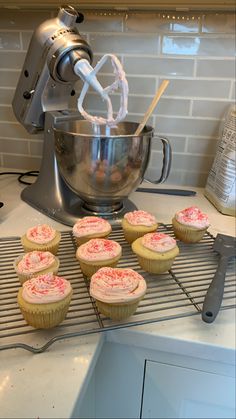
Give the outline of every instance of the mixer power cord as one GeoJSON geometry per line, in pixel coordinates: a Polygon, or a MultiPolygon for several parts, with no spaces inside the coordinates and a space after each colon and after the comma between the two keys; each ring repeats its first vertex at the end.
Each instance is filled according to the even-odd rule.
{"type": "Polygon", "coordinates": [[[37,177],[39,173],[39,171],[36,171],[32,170],[34,171],[20,172],[0,172],[0,175],[18,175],[18,181],[23,184],[26,185],[30,185],[34,182],[28,182],[24,180],[23,181],[24,177],[37,177]]]}

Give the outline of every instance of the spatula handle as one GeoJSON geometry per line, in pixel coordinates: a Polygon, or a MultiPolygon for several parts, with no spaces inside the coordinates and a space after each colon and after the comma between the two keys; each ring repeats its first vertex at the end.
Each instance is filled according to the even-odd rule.
{"type": "Polygon", "coordinates": [[[208,323],[212,323],[215,319],[218,313],[221,306],[222,301],[224,292],[224,285],[227,265],[228,263],[228,257],[224,256],[221,256],[216,273],[209,287],[206,295],[204,300],[202,312],[202,320],[208,323]]]}

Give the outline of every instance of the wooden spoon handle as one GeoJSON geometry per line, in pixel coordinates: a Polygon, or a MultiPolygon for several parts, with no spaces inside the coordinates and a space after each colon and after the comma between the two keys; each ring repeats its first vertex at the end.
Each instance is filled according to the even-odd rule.
{"type": "Polygon", "coordinates": [[[144,127],[147,121],[151,115],[161,97],[167,87],[169,83],[169,80],[164,80],[161,84],[154,97],[141,122],[135,132],[134,135],[137,136],[140,134],[144,127]]]}

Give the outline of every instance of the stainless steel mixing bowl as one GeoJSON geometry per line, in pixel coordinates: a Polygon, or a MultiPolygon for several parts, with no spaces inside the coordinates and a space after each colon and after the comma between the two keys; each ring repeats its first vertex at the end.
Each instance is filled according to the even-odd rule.
{"type": "MultiPolygon", "coordinates": [[[[66,183],[85,203],[85,207],[92,211],[103,212],[118,210],[122,205],[123,200],[129,196],[132,191],[134,191],[143,179],[149,160],[151,148],[151,140],[153,136],[153,128],[146,125],[141,134],[135,137],[134,133],[138,127],[138,123],[128,122],[119,123],[116,128],[111,128],[108,134],[104,126],[100,127],[100,132],[98,133],[93,125],[87,121],[73,120],[60,123],[54,128],[55,148],[55,153],[60,173],[66,183]]],[[[162,174],[161,178],[153,183],[158,183],[163,182],[168,175],[170,168],[170,146],[167,139],[161,139],[164,145],[164,157],[162,174]]]]}

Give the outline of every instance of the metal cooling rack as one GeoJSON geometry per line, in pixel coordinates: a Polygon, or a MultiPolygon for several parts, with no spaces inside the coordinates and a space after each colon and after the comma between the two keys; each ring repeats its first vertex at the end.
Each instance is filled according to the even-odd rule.
{"type": "MultiPolygon", "coordinates": [[[[125,240],[120,227],[112,231],[110,238],[119,242],[123,250],[123,255],[117,266],[122,267],[129,267],[139,272],[147,281],[148,289],[135,314],[127,320],[115,322],[105,317],[99,313],[93,300],[89,295],[89,284],[82,274],[78,263],[75,257],[75,251],[76,247],[70,232],[63,232],[58,254],[60,261],[59,275],[63,276],[70,280],[74,291],[67,317],[59,326],[49,330],[36,330],[26,324],[17,305],[17,294],[20,284],[13,268],[13,262],[17,256],[23,253],[19,237],[9,237],[0,239],[0,350],[16,348],[22,348],[35,353],[43,352],[56,341],[67,338],[126,327],[190,316],[201,313],[204,298],[216,270],[218,261],[218,256],[212,249],[214,238],[207,232],[201,242],[189,245],[179,242],[180,254],[176,259],[171,270],[163,275],[151,275],[141,270],[137,262],[136,256],[132,252],[130,246],[125,240]]],[[[221,309],[234,308],[235,304],[236,289],[235,284],[235,266],[232,259],[229,263],[226,276],[224,296],[221,309]]],[[[157,230],[173,235],[171,225],[162,225],[157,230]]]]}

